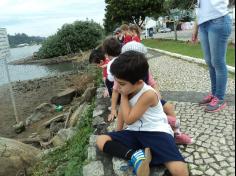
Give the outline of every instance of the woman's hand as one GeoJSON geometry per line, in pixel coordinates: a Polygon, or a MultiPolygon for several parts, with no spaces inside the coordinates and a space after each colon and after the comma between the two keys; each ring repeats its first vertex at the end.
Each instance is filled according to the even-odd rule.
{"type": "Polygon", "coordinates": [[[192,35],[192,43],[195,43],[193,44],[197,43],[198,39],[198,25],[196,21],[195,20],[194,27],[192,35]]]}

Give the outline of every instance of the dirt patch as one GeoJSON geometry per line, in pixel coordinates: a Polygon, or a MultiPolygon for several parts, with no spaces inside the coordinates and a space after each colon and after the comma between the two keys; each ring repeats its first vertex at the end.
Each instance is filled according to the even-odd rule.
{"type": "MultiPolygon", "coordinates": [[[[60,92],[64,90],[69,87],[75,87],[79,88],[83,92],[86,88],[89,83],[93,82],[93,78],[87,74],[69,73],[63,75],[40,79],[21,82],[16,82],[13,87],[16,101],[18,115],[20,120],[24,120],[31,115],[37,106],[43,103],[49,102],[52,97],[57,95],[60,92]]],[[[6,85],[0,87],[0,136],[10,138],[22,138],[27,137],[34,132],[35,127],[43,123],[41,122],[33,125],[29,127],[26,131],[19,135],[16,134],[13,129],[12,126],[16,123],[14,113],[11,102],[8,86],[6,85]]],[[[68,106],[64,108],[69,108],[68,106]]]]}

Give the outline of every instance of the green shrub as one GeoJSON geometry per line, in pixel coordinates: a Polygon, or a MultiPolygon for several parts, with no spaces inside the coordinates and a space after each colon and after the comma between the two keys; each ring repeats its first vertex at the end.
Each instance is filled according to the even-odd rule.
{"type": "Polygon", "coordinates": [[[59,56],[63,56],[72,53],[80,52],[81,50],[84,51],[94,48],[100,43],[104,36],[104,31],[102,27],[98,24],[92,21],[76,21],[72,24],[66,24],[61,27],[55,35],[50,36],[46,41],[44,41],[38,53],[38,57],[42,59],[46,58],[50,58],[59,56]]]}

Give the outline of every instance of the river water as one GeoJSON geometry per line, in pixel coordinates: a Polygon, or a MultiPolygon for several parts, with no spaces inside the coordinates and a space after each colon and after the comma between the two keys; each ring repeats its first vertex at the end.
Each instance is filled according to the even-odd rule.
{"type": "MultiPolygon", "coordinates": [[[[73,64],[71,63],[61,63],[59,64],[46,66],[32,65],[8,65],[11,81],[27,80],[44,77],[48,76],[52,76],[57,74],[60,73],[74,70],[73,64]]],[[[39,45],[36,45],[32,46],[26,46],[26,47],[10,49],[10,55],[8,59],[7,57],[7,62],[9,62],[21,59],[30,56],[32,56],[33,53],[38,51],[41,46],[39,45]]],[[[8,83],[7,76],[4,64],[4,60],[0,60],[0,85],[7,83],[8,83]]]]}

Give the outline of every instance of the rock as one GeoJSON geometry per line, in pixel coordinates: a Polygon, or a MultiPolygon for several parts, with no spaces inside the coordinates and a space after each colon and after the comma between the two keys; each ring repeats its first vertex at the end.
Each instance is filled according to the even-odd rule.
{"type": "Polygon", "coordinates": [[[96,161],[92,162],[89,164],[83,167],[83,175],[86,176],[102,176],[106,175],[104,173],[104,169],[103,165],[101,161],[96,161]]]}
{"type": "Polygon", "coordinates": [[[97,116],[97,117],[93,119],[93,126],[95,129],[98,125],[99,126],[106,124],[103,118],[99,116],[97,116]]]}
{"type": "Polygon", "coordinates": [[[19,134],[25,130],[25,126],[23,122],[21,120],[21,122],[13,126],[14,129],[17,134],[19,134]]]}
{"type": "Polygon", "coordinates": [[[97,148],[95,147],[88,147],[88,160],[91,161],[95,161],[97,158],[97,148]]]}
{"type": "Polygon", "coordinates": [[[103,114],[105,112],[103,110],[99,109],[96,108],[95,110],[94,108],[93,115],[94,118],[99,116],[103,114]]]}
{"type": "Polygon", "coordinates": [[[69,140],[73,137],[76,132],[77,131],[73,128],[68,128],[70,129],[64,129],[60,130],[56,136],[52,139],[52,142],[54,146],[62,146],[69,140]]]}
{"type": "Polygon", "coordinates": [[[96,87],[90,87],[92,88],[87,88],[82,96],[82,97],[86,102],[90,102],[94,97],[96,93],[96,87]]]}
{"type": "Polygon", "coordinates": [[[64,128],[64,122],[57,122],[59,123],[55,122],[52,122],[50,125],[50,134],[53,136],[59,132],[60,130],[64,128]]]}
{"type": "Polygon", "coordinates": [[[38,158],[36,157],[40,155],[40,150],[37,149],[33,147],[14,140],[0,137],[0,168],[1,166],[0,172],[0,176],[15,175],[20,172],[24,172],[30,167],[34,165],[38,158]]]}
{"type": "Polygon", "coordinates": [[[113,157],[112,161],[113,163],[113,169],[116,175],[119,176],[131,176],[133,175],[132,168],[133,167],[129,167],[129,165],[127,161],[113,157]]]}
{"type": "Polygon", "coordinates": [[[89,106],[85,103],[81,105],[75,110],[75,111],[72,115],[69,120],[69,127],[75,127],[78,122],[79,119],[81,115],[83,115],[84,112],[87,108],[89,106]]]}
{"type": "Polygon", "coordinates": [[[27,126],[35,122],[37,122],[41,120],[49,113],[54,111],[54,106],[52,104],[44,103],[42,104],[37,107],[32,115],[26,119],[26,126],[27,126]]]}
{"type": "Polygon", "coordinates": [[[96,135],[91,135],[89,141],[89,146],[94,147],[96,146],[96,141],[98,136],[96,135]]]}
{"type": "Polygon", "coordinates": [[[72,88],[69,88],[64,91],[60,93],[56,96],[51,99],[51,103],[57,105],[66,105],[71,103],[73,99],[76,95],[76,89],[72,88]]]}

